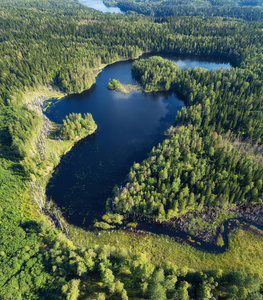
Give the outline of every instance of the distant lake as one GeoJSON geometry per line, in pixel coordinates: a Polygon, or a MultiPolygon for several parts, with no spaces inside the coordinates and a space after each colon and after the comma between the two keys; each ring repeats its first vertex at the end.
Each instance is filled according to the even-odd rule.
{"type": "Polygon", "coordinates": [[[79,0],[79,2],[89,7],[102,12],[117,13],[125,13],[121,11],[120,8],[116,7],[108,7],[104,4],[102,0],[79,0]]]}
{"type": "MultiPolygon", "coordinates": [[[[112,79],[117,79],[124,84],[135,83],[135,79],[131,76],[131,66],[133,61],[129,60],[112,64],[103,69],[96,79],[96,84],[89,90],[81,94],[73,95],[63,99],[53,106],[46,114],[53,121],[61,123],[65,116],[72,112],[83,114],[87,112],[91,113],[98,126],[96,133],[75,145],[71,151],[64,156],[55,171],[47,187],[47,196],[52,199],[60,208],[66,219],[72,224],[86,228],[105,213],[106,200],[112,195],[113,188],[124,180],[134,162],[140,162],[147,157],[152,148],[162,142],[165,138],[164,132],[172,125],[174,125],[176,113],[184,107],[184,101],[180,96],[174,93],[146,93],[139,91],[135,91],[128,94],[107,90],[107,84],[112,79]]],[[[178,63],[180,67],[192,68],[199,66],[210,70],[220,68],[231,68],[230,64],[219,60],[213,61],[206,58],[199,58],[191,56],[173,56],[161,55],[165,58],[169,58],[178,63]]]]}

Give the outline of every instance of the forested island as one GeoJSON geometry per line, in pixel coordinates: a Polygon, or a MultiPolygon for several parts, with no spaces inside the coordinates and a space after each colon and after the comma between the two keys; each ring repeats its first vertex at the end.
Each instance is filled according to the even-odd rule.
{"type": "Polygon", "coordinates": [[[138,90],[138,86],[137,85],[127,84],[126,85],[121,83],[119,80],[113,79],[108,83],[108,85],[107,86],[109,90],[113,90],[122,92],[123,93],[130,93],[132,91],[138,90]]]}
{"type": "MultiPolygon", "coordinates": [[[[262,140],[263,35],[262,10],[257,8],[236,9],[234,14],[221,13],[226,7],[216,8],[211,4],[209,11],[214,9],[218,17],[194,16],[179,12],[180,16],[170,16],[160,11],[153,16],[104,14],[87,8],[75,0],[0,0],[0,53],[0,218],[0,299],[245,299],[262,299],[263,270],[262,246],[262,199],[263,195],[262,140]],[[157,54],[151,58],[134,62],[132,72],[145,91],[176,91],[185,96],[186,107],[177,114],[174,126],[168,129],[165,141],[154,147],[145,160],[134,164],[122,184],[118,183],[107,203],[108,214],[94,225],[112,229],[88,231],[69,225],[52,199],[46,199],[45,189],[55,167],[59,164],[61,156],[70,150],[76,142],[94,133],[98,127],[89,112],[84,115],[70,113],[61,125],[53,123],[43,114],[43,100],[82,92],[94,85],[99,69],[119,60],[135,58],[145,52],[157,54]],[[247,226],[237,226],[229,234],[229,247],[224,253],[218,254],[198,250],[184,242],[178,243],[169,237],[136,231],[136,221],[143,219],[159,223],[172,221],[182,225],[189,239],[197,233],[204,239],[203,231],[217,236],[217,247],[223,247],[223,222],[242,216],[247,226]],[[200,68],[179,70],[177,65],[158,56],[161,52],[227,58],[234,66],[229,70],[208,71],[200,68]],[[126,225],[133,230],[112,230],[131,216],[135,218],[126,225]],[[249,225],[252,220],[257,226],[249,225]]],[[[253,4],[263,5],[260,1],[253,4]]]]}

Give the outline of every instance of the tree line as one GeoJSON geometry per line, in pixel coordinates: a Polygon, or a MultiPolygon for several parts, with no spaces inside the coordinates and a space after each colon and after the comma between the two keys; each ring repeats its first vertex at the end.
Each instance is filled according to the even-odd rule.
{"type": "Polygon", "coordinates": [[[113,208],[122,213],[135,213],[162,219],[168,219],[179,216],[191,210],[201,209],[205,206],[217,206],[226,207],[235,203],[254,202],[262,202],[263,198],[262,182],[263,178],[263,164],[256,163],[250,158],[243,154],[243,155],[228,142],[215,132],[205,136],[199,133],[199,128],[192,125],[176,127],[169,138],[152,150],[148,158],[141,163],[135,163],[128,174],[128,183],[116,191],[112,202],[113,208]]]}
{"type": "Polygon", "coordinates": [[[208,1],[204,0],[194,1],[166,0],[167,1],[159,0],[150,1],[144,0],[139,1],[129,0],[104,0],[104,3],[108,6],[117,6],[123,11],[130,14],[134,14],[134,13],[158,17],[171,16],[201,16],[205,17],[210,16],[217,16],[243,19],[249,21],[262,21],[263,17],[262,0],[255,0],[249,1],[245,0],[237,1],[223,1],[208,1]]]}

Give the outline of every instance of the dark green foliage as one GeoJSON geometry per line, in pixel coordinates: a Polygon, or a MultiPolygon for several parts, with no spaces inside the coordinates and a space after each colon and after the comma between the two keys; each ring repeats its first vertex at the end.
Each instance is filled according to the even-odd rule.
{"type": "Polygon", "coordinates": [[[121,213],[134,212],[161,218],[170,218],[190,210],[212,205],[226,206],[234,203],[253,202],[262,202],[263,191],[261,184],[263,172],[262,163],[253,163],[253,157],[248,157],[245,152],[240,152],[218,134],[227,133],[231,135],[241,136],[255,142],[262,143],[262,119],[262,78],[258,77],[256,64],[249,65],[250,70],[235,68],[213,72],[196,68],[192,70],[179,70],[170,62],[159,57],[152,57],[147,60],[141,60],[133,64],[132,72],[138,78],[145,89],[150,90],[163,90],[165,86],[169,86],[171,90],[178,90],[186,96],[188,107],[179,112],[176,118],[176,123],[187,125],[169,129],[170,138],[165,140],[163,144],[153,149],[148,159],[141,164],[135,164],[129,174],[129,181],[125,187],[121,187],[116,193],[113,202],[115,209],[121,213]]]}
{"type": "Polygon", "coordinates": [[[114,79],[110,81],[107,86],[109,90],[114,90],[119,88],[120,86],[120,82],[118,80],[114,79]]]}
{"type": "Polygon", "coordinates": [[[133,63],[132,68],[132,74],[137,78],[138,78],[143,87],[147,90],[168,91],[171,87],[171,83],[176,81],[176,78],[179,71],[178,65],[173,63],[169,60],[165,60],[160,57],[155,56],[146,61],[142,59],[133,63]]]}
{"type": "MultiPolygon", "coordinates": [[[[177,299],[179,300],[198,299],[202,300],[207,299],[218,299],[219,294],[221,299],[250,299],[250,297],[257,297],[261,299],[259,280],[257,275],[253,274],[248,274],[241,272],[231,272],[225,275],[221,270],[202,273],[204,272],[192,272],[186,269],[182,270],[177,268],[176,264],[166,264],[170,266],[163,268],[153,266],[143,253],[142,255],[131,257],[132,264],[127,263],[126,266],[131,272],[130,279],[134,289],[140,290],[140,295],[143,299],[147,298],[154,299],[177,299]]],[[[121,278],[122,274],[117,275],[119,270],[121,257],[113,248],[107,260],[100,264],[103,273],[101,278],[105,278],[107,271],[107,284],[113,283],[114,275],[121,278]],[[114,267],[107,268],[103,267],[105,263],[109,264],[109,261],[115,261],[114,267]]]]}
{"type": "Polygon", "coordinates": [[[81,7],[80,3],[76,0],[69,0],[65,1],[61,0],[1,0],[1,5],[6,6],[13,6],[27,8],[35,8],[43,10],[49,10],[73,8],[79,8],[81,7]]]}
{"type": "MultiPolygon", "coordinates": [[[[260,59],[257,45],[262,45],[261,23],[249,23],[226,20],[204,19],[183,17],[169,18],[163,23],[156,23],[150,18],[145,18],[142,25],[141,17],[131,16],[111,16],[92,12],[83,6],[65,10],[55,7],[50,10],[45,11],[41,0],[41,9],[23,9],[7,5],[0,8],[1,41],[0,52],[3,58],[0,63],[0,87],[1,91],[0,105],[8,105],[13,104],[23,95],[25,88],[35,88],[39,85],[54,84],[67,93],[80,92],[90,87],[95,81],[92,70],[104,63],[109,63],[122,58],[131,58],[145,51],[159,52],[164,51],[204,55],[225,55],[239,63],[247,57],[247,66],[251,64],[251,60],[261,68],[260,59]]],[[[54,3],[50,0],[46,5],[54,3]]],[[[28,2],[33,5],[32,1],[28,2]]]]}
{"type": "Polygon", "coordinates": [[[263,188],[258,189],[258,182],[263,179],[263,169],[262,165],[254,163],[244,155],[241,154],[227,142],[223,141],[221,136],[214,132],[210,136],[202,137],[191,124],[187,127],[183,126],[176,128],[176,134],[167,139],[160,145],[152,150],[148,158],[141,164],[134,164],[129,174],[129,181],[127,185],[118,189],[113,200],[113,204],[117,211],[122,213],[133,212],[139,213],[150,216],[156,216],[160,218],[170,218],[199,207],[213,205],[225,206],[235,203],[251,202],[263,200],[263,188]]]}
{"type": "Polygon", "coordinates": [[[180,70],[171,62],[158,57],[151,57],[150,59],[137,61],[133,65],[132,71],[146,90],[163,90],[168,88],[178,90],[186,96],[188,107],[179,112],[175,121],[180,124],[192,124],[185,127],[180,127],[171,130],[172,134],[170,138],[165,140],[157,149],[153,149],[148,159],[141,164],[135,164],[129,174],[129,181],[126,187],[122,187],[116,192],[113,203],[116,210],[123,213],[134,212],[161,218],[171,218],[192,209],[212,205],[224,206],[234,203],[262,201],[262,195],[261,182],[263,174],[262,164],[254,164],[251,159],[243,155],[222,139],[218,133],[229,132],[262,143],[262,80],[257,74],[250,71],[234,68],[229,71],[223,70],[212,72],[198,68],[191,70],[180,70]]]}
{"type": "Polygon", "coordinates": [[[71,140],[78,138],[78,139],[85,135],[85,133],[90,132],[92,132],[96,126],[94,121],[92,115],[88,113],[83,115],[85,116],[83,118],[79,112],[79,114],[75,113],[72,113],[65,117],[67,118],[64,120],[60,130],[60,135],[62,139],[71,140]]]}
{"type": "Polygon", "coordinates": [[[235,18],[240,18],[251,21],[263,20],[263,10],[262,8],[263,4],[262,0],[227,0],[218,1],[210,0],[197,0],[193,1],[187,0],[182,1],[180,0],[150,0],[152,1],[144,0],[104,0],[104,3],[109,6],[118,6],[121,10],[131,14],[136,13],[158,17],[161,17],[160,20],[165,20],[164,16],[221,16],[235,18]]]}
{"type": "Polygon", "coordinates": [[[39,125],[41,124],[41,119],[37,113],[33,111],[29,110],[24,106],[12,106],[12,107],[1,108],[0,117],[1,122],[0,129],[1,129],[0,142],[2,146],[2,154],[12,151],[12,156],[19,158],[24,158],[27,154],[28,144],[33,135],[37,134],[39,125]]]}
{"type": "MultiPolygon", "coordinates": [[[[230,131],[235,134],[253,141],[262,141],[263,133],[261,129],[263,125],[262,112],[263,108],[262,99],[262,93],[263,79],[258,76],[257,72],[236,68],[229,70],[222,69],[214,72],[199,68],[192,70],[180,70],[170,61],[157,57],[151,57],[150,59],[137,61],[133,65],[132,71],[146,90],[165,90],[170,89],[179,91],[186,96],[188,108],[178,113],[177,118],[177,123],[185,124],[190,123],[196,126],[200,126],[205,133],[211,132],[215,131],[220,134],[230,131]]],[[[248,66],[253,69],[253,64],[248,66]]]]}

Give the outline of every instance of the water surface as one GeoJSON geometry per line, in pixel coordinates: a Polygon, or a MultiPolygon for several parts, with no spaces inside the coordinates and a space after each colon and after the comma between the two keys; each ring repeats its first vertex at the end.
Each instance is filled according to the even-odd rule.
{"type": "MultiPolygon", "coordinates": [[[[53,121],[60,123],[65,116],[72,112],[83,114],[87,112],[91,113],[98,126],[97,132],[92,136],[80,142],[68,153],[62,159],[47,187],[47,196],[52,198],[61,209],[67,220],[74,225],[87,227],[104,214],[106,201],[111,195],[113,187],[124,180],[134,162],[140,162],[146,158],[153,146],[157,146],[165,137],[164,133],[174,122],[177,111],[184,107],[183,99],[173,93],[145,93],[138,91],[125,94],[107,89],[108,82],[112,79],[119,79],[123,84],[136,83],[131,74],[131,67],[132,61],[124,61],[108,66],[98,75],[95,86],[89,90],[79,95],[75,95],[62,99],[46,115],[53,121]]],[[[167,55],[175,61],[180,61],[179,66],[190,67],[202,66],[210,69],[224,67],[229,68],[231,64],[218,63],[200,59],[167,55]]]]}
{"type": "Polygon", "coordinates": [[[102,0],[79,0],[79,2],[89,7],[102,12],[107,13],[105,12],[112,13],[125,13],[121,11],[120,8],[116,7],[108,7],[104,4],[102,0]]]}

